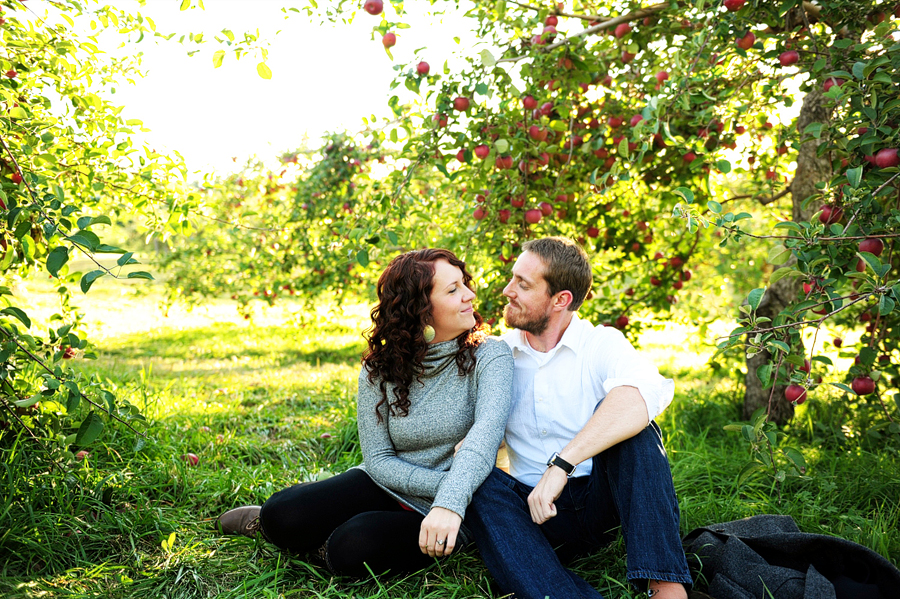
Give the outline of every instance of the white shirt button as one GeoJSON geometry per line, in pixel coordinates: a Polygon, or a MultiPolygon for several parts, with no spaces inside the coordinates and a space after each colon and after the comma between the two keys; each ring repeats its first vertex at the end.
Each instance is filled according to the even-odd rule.
{"type": "Polygon", "coordinates": [[[545,429],[541,431],[542,436],[543,435],[547,435],[547,433],[546,429],[545,429]]]}

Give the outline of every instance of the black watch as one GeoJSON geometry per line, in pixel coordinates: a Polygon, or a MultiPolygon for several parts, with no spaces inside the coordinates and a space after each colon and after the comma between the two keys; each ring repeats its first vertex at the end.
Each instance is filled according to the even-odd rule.
{"type": "Polygon", "coordinates": [[[560,468],[567,473],[567,477],[571,477],[575,474],[576,466],[571,464],[560,457],[558,453],[554,453],[548,461],[547,463],[547,467],[556,466],[560,468]]]}

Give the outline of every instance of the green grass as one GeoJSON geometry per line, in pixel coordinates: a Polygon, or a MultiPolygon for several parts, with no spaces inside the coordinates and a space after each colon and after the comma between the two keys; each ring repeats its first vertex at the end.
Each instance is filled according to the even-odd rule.
{"type": "MultiPolygon", "coordinates": [[[[86,463],[71,462],[65,475],[47,471],[26,439],[0,438],[0,597],[336,597],[431,598],[498,597],[476,551],[456,556],[427,571],[404,577],[358,581],[334,578],[314,560],[283,554],[262,541],[218,537],[211,529],[213,519],[224,510],[245,503],[260,503],[283,486],[341,471],[361,460],[354,425],[354,396],[367,311],[361,306],[305,312],[298,307],[259,311],[252,321],[242,320],[227,301],[188,311],[173,309],[164,317],[155,297],[98,288],[87,311],[101,359],[80,365],[113,385],[119,397],[139,406],[150,420],[147,444],[135,452],[135,434],[115,426],[93,447],[86,463]],[[179,457],[188,451],[198,454],[201,463],[191,468],[179,457]]],[[[802,447],[810,466],[808,474],[778,487],[762,476],[737,487],[737,474],[749,458],[747,444],[721,426],[739,420],[741,386],[704,369],[705,349],[685,342],[692,333],[683,327],[670,327],[646,336],[645,350],[678,382],[676,400],[661,419],[681,505],[683,530],[762,513],[790,514],[805,531],[837,535],[873,548],[896,564],[900,563],[900,456],[896,439],[877,439],[853,429],[837,397],[810,399],[786,430],[791,444],[802,447]]],[[[625,583],[624,547],[621,542],[576,563],[577,569],[609,599],[635,596],[625,583]]],[[[47,294],[32,294],[32,313],[47,316],[53,311],[47,294]]]]}

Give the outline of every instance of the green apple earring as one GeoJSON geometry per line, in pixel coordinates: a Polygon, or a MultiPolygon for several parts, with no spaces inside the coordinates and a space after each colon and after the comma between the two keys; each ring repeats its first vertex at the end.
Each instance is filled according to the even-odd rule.
{"type": "Polygon", "coordinates": [[[434,340],[436,333],[434,328],[430,325],[426,325],[423,329],[423,336],[426,342],[429,343],[434,340]]]}

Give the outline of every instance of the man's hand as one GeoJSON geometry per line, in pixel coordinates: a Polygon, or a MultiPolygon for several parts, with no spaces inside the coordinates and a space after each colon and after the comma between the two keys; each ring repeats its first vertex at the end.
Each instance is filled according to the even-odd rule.
{"type": "Polygon", "coordinates": [[[556,516],[557,512],[554,502],[561,494],[567,482],[568,478],[565,471],[555,466],[550,466],[528,497],[528,504],[533,522],[539,525],[556,516]]]}
{"type": "Polygon", "coordinates": [[[462,520],[460,516],[453,511],[440,507],[433,507],[422,522],[420,529],[419,545],[422,552],[432,557],[449,556],[455,547],[457,536],[462,520]]]}

